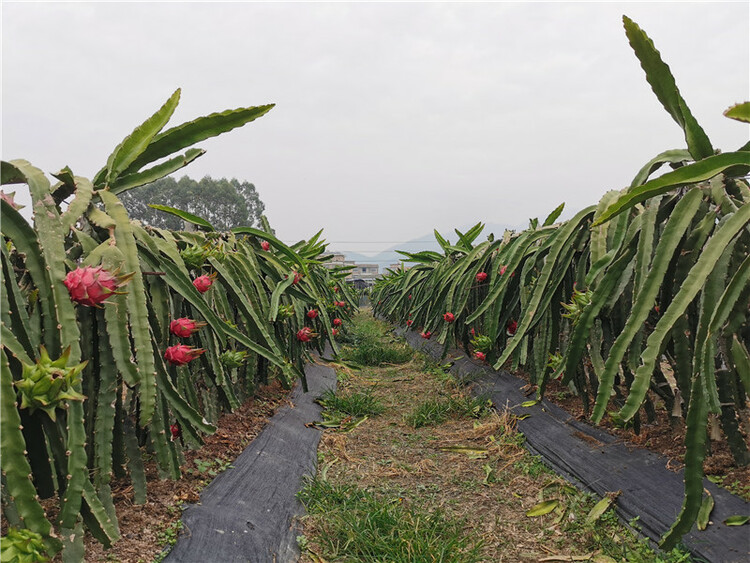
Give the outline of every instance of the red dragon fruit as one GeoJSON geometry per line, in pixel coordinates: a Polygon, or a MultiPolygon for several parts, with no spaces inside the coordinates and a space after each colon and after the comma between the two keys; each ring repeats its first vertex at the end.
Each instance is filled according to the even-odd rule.
{"type": "Polygon", "coordinates": [[[171,364],[181,366],[185,365],[198,357],[205,352],[205,350],[191,347],[192,346],[182,345],[175,345],[167,348],[163,357],[171,364]]]}
{"type": "Polygon", "coordinates": [[[410,319],[409,318],[406,322],[406,323],[407,326],[411,326],[413,323],[414,322],[410,319]]]}
{"type": "Polygon", "coordinates": [[[335,318],[332,320],[332,324],[337,327],[342,325],[343,320],[339,318],[335,318]]]}
{"type": "Polygon", "coordinates": [[[429,331],[425,331],[420,334],[421,337],[425,339],[430,339],[432,335],[433,334],[429,331]]]}
{"type": "Polygon", "coordinates": [[[260,244],[261,248],[265,251],[269,251],[270,249],[270,243],[267,241],[262,241],[260,244]]]}
{"type": "Polygon", "coordinates": [[[506,330],[507,335],[510,336],[514,336],[516,333],[518,324],[516,320],[510,320],[507,325],[506,330]]]}
{"type": "Polygon", "coordinates": [[[202,275],[197,278],[193,280],[193,285],[200,293],[204,293],[210,289],[213,283],[215,278],[215,274],[210,275],[202,275]]]}
{"type": "Polygon", "coordinates": [[[339,335],[339,330],[335,328],[333,328],[332,331],[332,335],[335,337],[339,335]]]}
{"type": "Polygon", "coordinates": [[[129,280],[134,274],[122,275],[118,276],[100,267],[80,267],[68,273],[63,282],[68,289],[71,299],[82,305],[97,307],[109,297],[114,294],[122,294],[116,290],[129,280]]]}
{"type": "Polygon", "coordinates": [[[479,283],[486,281],[488,274],[485,272],[477,272],[475,280],[479,283]]]}
{"type": "Polygon", "coordinates": [[[499,272],[500,275],[504,275],[505,271],[506,273],[507,266],[504,265],[500,267],[499,272]]]}
{"type": "Polygon", "coordinates": [[[298,331],[296,336],[297,336],[298,341],[305,343],[311,341],[315,334],[310,327],[304,327],[298,331]]]}
{"type": "Polygon", "coordinates": [[[311,309],[306,313],[307,317],[311,319],[315,319],[318,315],[319,314],[317,310],[315,309],[311,309]]]}
{"type": "Polygon", "coordinates": [[[443,319],[448,323],[453,323],[455,319],[454,315],[450,312],[446,312],[443,316],[443,319]]]}
{"type": "Polygon", "coordinates": [[[170,427],[171,439],[169,439],[173,442],[177,439],[179,439],[182,435],[182,431],[179,422],[175,422],[175,424],[171,424],[170,427]]]}
{"type": "Polygon", "coordinates": [[[187,338],[202,327],[207,325],[206,323],[197,321],[184,317],[172,321],[169,328],[171,333],[181,338],[187,338]]]}
{"type": "Polygon", "coordinates": [[[346,306],[346,302],[344,301],[337,301],[339,302],[335,302],[335,305],[342,308],[346,306]]]}
{"type": "Polygon", "coordinates": [[[293,270],[292,272],[293,276],[292,285],[296,285],[300,282],[303,277],[303,274],[299,272],[293,270]]]}
{"type": "Polygon", "coordinates": [[[485,361],[486,360],[486,356],[485,353],[478,351],[474,353],[474,356],[475,358],[481,361],[485,361]]]}

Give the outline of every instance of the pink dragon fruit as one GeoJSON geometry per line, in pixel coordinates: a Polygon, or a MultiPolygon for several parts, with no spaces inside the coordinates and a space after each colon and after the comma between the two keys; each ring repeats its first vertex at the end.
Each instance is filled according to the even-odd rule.
{"type": "Polygon", "coordinates": [[[339,330],[335,328],[333,328],[332,331],[332,335],[335,337],[339,335],[339,330]]]}
{"type": "Polygon", "coordinates": [[[488,274],[485,272],[477,272],[475,280],[479,283],[486,281],[488,274]]]}
{"type": "Polygon", "coordinates": [[[171,333],[181,338],[186,338],[190,336],[199,329],[204,326],[206,326],[206,323],[197,321],[183,317],[172,321],[169,328],[171,333]]]}
{"type": "Polygon", "coordinates": [[[212,274],[210,275],[202,275],[193,280],[193,285],[200,293],[204,293],[210,289],[214,281],[216,274],[212,274]]]}
{"type": "Polygon", "coordinates": [[[506,334],[509,336],[513,336],[515,335],[517,330],[518,324],[516,320],[510,320],[507,325],[506,329],[506,334]]]}
{"type": "Polygon", "coordinates": [[[86,266],[78,268],[68,273],[63,282],[68,289],[71,299],[82,305],[97,307],[109,297],[114,294],[123,294],[118,289],[132,278],[133,274],[117,275],[105,270],[100,266],[95,268],[86,266]]]}
{"type": "Polygon", "coordinates": [[[453,323],[455,319],[454,315],[450,312],[446,312],[443,316],[445,322],[449,323],[453,323]]]}
{"type": "Polygon", "coordinates": [[[339,318],[335,318],[332,320],[332,324],[337,327],[342,325],[343,321],[339,318]]]}
{"type": "Polygon", "coordinates": [[[474,355],[475,358],[481,361],[485,361],[486,359],[486,357],[485,353],[477,351],[474,355]]]}
{"type": "Polygon", "coordinates": [[[205,349],[194,348],[190,346],[179,344],[181,345],[175,345],[167,348],[164,354],[164,358],[172,365],[183,366],[195,359],[205,352],[205,349]]]}
{"type": "Polygon", "coordinates": [[[433,334],[429,331],[425,331],[420,334],[421,337],[425,339],[430,339],[432,335],[433,334]]]}
{"type": "Polygon", "coordinates": [[[407,326],[411,326],[413,323],[414,322],[410,319],[409,318],[406,322],[406,323],[407,326]]]}
{"type": "Polygon", "coordinates": [[[267,241],[262,241],[260,244],[261,248],[265,251],[269,251],[270,249],[270,243],[267,241]]]}
{"type": "Polygon", "coordinates": [[[315,309],[311,309],[306,313],[307,317],[311,319],[315,319],[318,315],[319,314],[317,310],[315,309]]]}
{"type": "Polygon", "coordinates": [[[305,343],[311,341],[315,334],[310,327],[304,327],[298,331],[296,336],[297,336],[298,341],[305,343]]]}

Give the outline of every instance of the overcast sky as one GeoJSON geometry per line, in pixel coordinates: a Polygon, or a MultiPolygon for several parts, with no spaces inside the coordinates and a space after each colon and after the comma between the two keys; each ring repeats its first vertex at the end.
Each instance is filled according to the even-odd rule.
{"type": "Polygon", "coordinates": [[[641,165],[661,151],[686,146],[680,129],[657,102],[623,33],[622,14],[630,16],[649,34],[674,73],[681,93],[717,148],[732,151],[748,140],[748,127],[721,116],[728,105],[750,99],[749,3],[151,3],[23,3],[2,1],[2,159],[24,158],[48,173],[69,165],[77,175],[92,177],[118,143],[181,86],[182,98],[171,125],[224,109],[273,103],[277,106],[258,121],[198,145],[209,152],[176,175],[230,177],[255,183],[274,229],[285,240],[307,238],[322,227],[333,249],[373,252],[428,233],[485,222],[520,226],[566,202],[566,217],[595,202],[608,190],[627,186],[641,165]]]}

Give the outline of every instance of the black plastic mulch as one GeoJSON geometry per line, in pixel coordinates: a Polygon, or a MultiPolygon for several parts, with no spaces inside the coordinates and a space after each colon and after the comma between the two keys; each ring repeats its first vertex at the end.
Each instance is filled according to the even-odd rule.
{"type": "Polygon", "coordinates": [[[317,365],[308,365],[305,370],[309,388],[308,394],[303,392],[299,383],[288,397],[294,406],[285,405],[280,408],[261,432],[233,463],[231,468],[218,476],[201,494],[201,502],[186,509],[182,516],[183,530],[176,544],[164,560],[171,563],[227,563],[231,562],[274,563],[297,561],[300,554],[296,539],[300,532],[293,519],[305,511],[295,494],[303,487],[303,476],[316,474],[317,448],[322,431],[305,425],[319,418],[321,407],[313,401],[328,389],[335,389],[336,377],[333,369],[317,365]]]}
{"type": "MultiPolygon", "coordinates": [[[[680,510],[683,496],[683,470],[674,471],[667,468],[667,458],[644,449],[629,446],[613,435],[579,421],[555,405],[545,400],[535,406],[526,408],[519,406],[530,399],[521,391],[526,382],[504,371],[496,371],[467,358],[463,352],[455,350],[445,359],[458,358],[451,369],[460,379],[474,381],[473,393],[488,394],[497,408],[508,406],[515,415],[527,414],[532,415],[518,422],[518,428],[525,436],[528,449],[541,456],[552,469],[584,490],[603,496],[608,492],[621,491],[614,506],[625,523],[638,516],[637,525],[643,534],[656,541],[670,528],[680,510]]],[[[750,531],[748,526],[726,526],[722,522],[731,515],[750,515],[750,504],[705,479],[704,486],[714,498],[715,505],[708,528],[701,532],[695,527],[683,539],[683,543],[695,556],[713,563],[750,563],[750,531]]],[[[411,346],[439,360],[444,348],[436,342],[424,340],[418,333],[399,329],[397,333],[403,335],[411,346]]]]}

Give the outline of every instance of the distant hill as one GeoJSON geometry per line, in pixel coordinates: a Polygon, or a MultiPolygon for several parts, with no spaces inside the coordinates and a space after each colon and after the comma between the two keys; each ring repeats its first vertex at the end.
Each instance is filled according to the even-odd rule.
{"type": "MultiPolygon", "coordinates": [[[[384,272],[389,265],[398,262],[405,257],[395,251],[399,250],[416,253],[420,251],[429,250],[442,252],[441,248],[435,239],[434,234],[430,232],[385,250],[373,256],[366,255],[354,252],[342,251],[347,260],[354,261],[358,263],[367,263],[378,264],[380,273],[384,272]]],[[[490,233],[494,233],[496,238],[500,237],[506,229],[519,227],[512,227],[502,224],[485,224],[485,227],[476,242],[484,241],[490,233]]],[[[448,231],[439,231],[442,236],[454,244],[458,238],[454,230],[448,231]]],[[[462,232],[469,230],[473,225],[458,227],[462,232]]]]}

